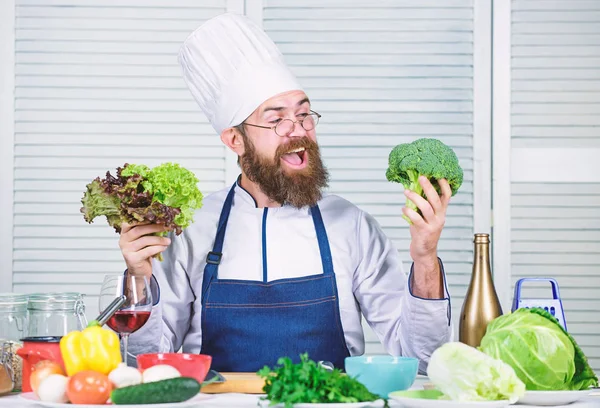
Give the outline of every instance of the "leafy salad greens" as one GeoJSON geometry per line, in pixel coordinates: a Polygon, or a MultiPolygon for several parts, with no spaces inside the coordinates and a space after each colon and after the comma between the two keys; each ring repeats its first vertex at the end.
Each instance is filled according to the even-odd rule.
{"type": "Polygon", "coordinates": [[[525,386],[515,373],[512,367],[502,361],[489,356],[473,347],[459,342],[450,342],[439,347],[431,356],[427,371],[428,376],[437,389],[443,393],[442,399],[447,399],[455,401],[471,401],[508,400],[513,403],[523,396],[525,391],[525,386]]]}
{"type": "Polygon", "coordinates": [[[598,385],[598,379],[591,368],[583,352],[570,334],[565,331],[556,318],[542,308],[521,308],[512,313],[501,316],[493,320],[488,326],[480,346],[481,351],[510,365],[515,371],[517,375],[525,384],[527,390],[582,390],[598,385]]]}
{"type": "Polygon", "coordinates": [[[484,336],[479,347],[475,348],[459,342],[447,343],[437,349],[431,356],[427,373],[432,382],[442,394],[440,398],[461,401],[506,400],[513,403],[523,396],[526,390],[548,391],[585,390],[598,385],[598,379],[589,365],[586,357],[571,335],[566,332],[556,318],[542,308],[520,308],[514,312],[500,316],[489,323],[484,336]]]}
{"type": "Polygon", "coordinates": [[[258,371],[258,375],[265,379],[265,385],[263,390],[267,395],[262,399],[271,401],[269,405],[284,404],[285,408],[289,408],[298,403],[353,403],[370,401],[383,400],[387,408],[388,404],[386,399],[370,392],[364,385],[353,378],[342,373],[340,369],[328,370],[309,358],[308,354],[300,354],[300,362],[295,365],[289,357],[278,358],[277,366],[272,369],[267,366],[258,371]]]}
{"type": "MultiPolygon", "coordinates": [[[[203,196],[197,186],[198,180],[192,172],[174,163],[164,163],[153,168],[144,165],[126,164],[122,167],[117,168],[116,177],[107,172],[104,179],[98,177],[86,186],[86,190],[81,201],[83,205],[80,211],[88,223],[92,223],[95,218],[102,215],[106,216],[108,224],[114,228],[117,233],[121,233],[121,224],[126,223],[132,225],[150,223],[163,225],[169,230],[173,230],[178,235],[193,222],[194,211],[201,208],[203,196]]],[[[167,231],[156,234],[165,236],[167,231]]],[[[161,260],[161,253],[156,257],[161,260]]]]}

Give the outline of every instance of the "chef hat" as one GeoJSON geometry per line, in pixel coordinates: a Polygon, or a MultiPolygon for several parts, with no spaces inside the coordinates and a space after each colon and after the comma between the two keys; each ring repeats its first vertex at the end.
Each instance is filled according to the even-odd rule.
{"type": "Polygon", "coordinates": [[[292,90],[302,90],[295,76],[286,65],[280,52],[274,43],[261,28],[246,17],[229,12],[210,19],[189,35],[180,49],[178,60],[183,70],[183,77],[194,98],[218,134],[229,127],[239,125],[259,106],[271,97],[292,90]]]}

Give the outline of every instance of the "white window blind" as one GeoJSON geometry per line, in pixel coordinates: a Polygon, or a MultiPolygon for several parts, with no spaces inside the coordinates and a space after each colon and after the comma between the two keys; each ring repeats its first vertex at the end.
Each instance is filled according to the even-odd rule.
{"type": "Polygon", "coordinates": [[[166,161],[175,161],[195,172],[200,180],[200,188],[206,194],[225,186],[225,149],[192,98],[183,81],[177,61],[177,52],[184,38],[203,21],[226,10],[226,0],[143,0],[16,0],[16,90],[14,173],[14,236],[13,289],[19,292],[75,291],[85,293],[89,317],[94,317],[97,310],[97,297],[104,274],[122,272],[124,265],[118,246],[118,237],[103,218],[88,226],[79,212],[81,198],[88,181],[126,163],[142,163],[153,166],[166,161]]]}
{"type": "MultiPolygon", "coordinates": [[[[600,2],[579,0],[552,1],[512,0],[511,53],[512,100],[511,115],[511,170],[511,251],[513,283],[522,277],[554,277],[559,284],[568,330],[582,347],[596,373],[600,370],[600,200],[600,166],[597,161],[600,154],[600,68],[600,2]]],[[[532,285],[523,294],[528,297],[551,298],[550,285],[532,285]]]]}
{"type": "MultiPolygon", "coordinates": [[[[330,191],[344,197],[375,216],[399,250],[408,272],[411,261],[409,255],[410,233],[401,211],[404,201],[403,186],[386,181],[387,155],[395,145],[424,137],[438,138],[454,148],[465,171],[465,180],[460,192],[453,198],[440,244],[440,254],[446,269],[455,325],[470,278],[472,259],[473,211],[473,47],[474,13],[472,0],[403,0],[371,2],[366,0],[338,1],[307,0],[300,3],[290,0],[264,0],[262,12],[264,28],[278,45],[311,98],[313,109],[322,114],[317,134],[325,162],[331,173],[330,191]]],[[[366,353],[383,352],[383,348],[370,328],[365,325],[368,342],[366,353]]]]}
{"type": "MultiPolygon", "coordinates": [[[[88,226],[78,211],[86,182],[130,161],[154,165],[171,159],[197,172],[202,191],[207,194],[231,182],[231,161],[226,158],[226,151],[186,89],[176,59],[177,50],[187,34],[205,20],[229,9],[244,10],[236,1],[155,0],[140,2],[129,0],[16,0],[16,81],[14,207],[14,291],[77,291],[87,294],[88,318],[97,311],[97,294],[103,274],[121,271],[123,265],[116,234],[101,220],[88,226]]],[[[395,145],[422,137],[437,137],[456,149],[465,172],[465,181],[458,195],[453,197],[439,250],[447,271],[455,325],[471,273],[473,235],[474,231],[474,61],[474,0],[389,0],[374,3],[364,0],[308,0],[301,4],[288,0],[245,1],[246,14],[258,17],[302,82],[317,111],[324,115],[317,131],[324,157],[332,176],[331,189],[374,215],[399,249],[408,269],[410,233],[400,211],[404,203],[403,188],[384,179],[388,153],[395,145]]],[[[380,344],[367,326],[368,353],[382,352],[380,344]]]]}

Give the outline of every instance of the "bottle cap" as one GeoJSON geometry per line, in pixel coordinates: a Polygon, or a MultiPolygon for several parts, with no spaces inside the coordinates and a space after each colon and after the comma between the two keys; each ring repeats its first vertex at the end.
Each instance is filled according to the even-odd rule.
{"type": "Polygon", "coordinates": [[[490,243],[489,234],[485,233],[476,233],[475,235],[474,233],[474,238],[473,242],[476,243],[484,244],[488,244],[490,243]]]}

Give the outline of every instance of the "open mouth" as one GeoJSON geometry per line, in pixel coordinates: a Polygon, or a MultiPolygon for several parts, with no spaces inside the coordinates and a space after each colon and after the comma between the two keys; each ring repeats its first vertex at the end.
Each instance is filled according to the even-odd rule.
{"type": "Polygon", "coordinates": [[[280,158],[291,166],[297,168],[304,167],[306,163],[306,157],[307,153],[305,148],[298,148],[289,151],[280,158]]]}

